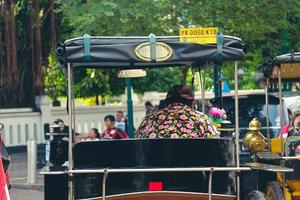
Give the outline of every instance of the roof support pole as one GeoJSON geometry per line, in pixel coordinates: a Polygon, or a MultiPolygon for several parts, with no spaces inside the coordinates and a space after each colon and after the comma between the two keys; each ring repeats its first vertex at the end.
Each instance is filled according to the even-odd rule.
{"type": "Polygon", "coordinates": [[[265,96],[266,112],[266,123],[267,131],[268,147],[268,151],[271,151],[271,147],[270,140],[271,139],[270,135],[270,131],[269,128],[270,130],[269,120],[270,116],[269,118],[269,78],[266,78],[265,89],[265,96]]]}
{"type": "MultiPolygon", "coordinates": [[[[72,150],[73,144],[73,134],[72,127],[74,126],[73,123],[73,108],[74,110],[73,101],[73,93],[72,89],[73,85],[73,78],[72,67],[70,63],[67,64],[68,84],[68,100],[69,110],[68,115],[69,131],[68,150],[68,171],[74,170],[73,169],[73,148],[72,150]]],[[[73,178],[71,173],[69,173],[68,176],[68,189],[69,187],[68,194],[68,200],[73,200],[73,178]]]]}
{"type": "MultiPolygon", "coordinates": [[[[238,63],[236,60],[234,64],[235,66],[234,74],[235,88],[235,94],[234,92],[235,100],[235,137],[236,155],[236,166],[238,167],[240,166],[239,145],[239,109],[238,90],[238,63]]],[[[237,200],[240,200],[240,175],[238,171],[236,174],[236,186],[237,200]]]]}
{"type": "Polygon", "coordinates": [[[201,68],[200,67],[198,68],[199,72],[199,78],[200,82],[199,86],[200,86],[201,97],[201,101],[202,109],[201,109],[203,113],[206,113],[205,108],[205,85],[204,78],[202,74],[201,68]]]}
{"type": "Polygon", "coordinates": [[[130,138],[134,138],[134,130],[133,113],[132,96],[131,84],[131,80],[130,78],[126,78],[126,82],[127,96],[127,107],[128,123],[128,134],[130,138]]]}
{"type": "Polygon", "coordinates": [[[220,66],[217,64],[215,64],[213,70],[214,90],[214,94],[215,98],[219,97],[220,95],[219,96],[220,92],[218,91],[222,88],[219,88],[219,70],[220,66]]]}
{"type": "MultiPolygon", "coordinates": [[[[277,69],[278,71],[278,88],[279,94],[278,92],[279,98],[279,111],[280,125],[281,147],[281,155],[284,156],[284,149],[283,132],[283,111],[282,94],[282,87],[281,70],[281,66],[279,65],[277,69]]],[[[285,174],[286,173],[282,172],[282,182],[283,194],[284,199],[286,199],[286,192],[285,188],[286,182],[285,174]]],[[[283,160],[281,164],[281,166],[285,166],[285,161],[283,160]]]]}
{"type": "MultiPolygon", "coordinates": [[[[221,66],[220,62],[222,59],[223,55],[222,50],[223,52],[223,34],[219,31],[217,35],[217,47],[216,60],[218,61],[214,66],[214,71],[213,75],[214,81],[214,92],[215,98],[218,97],[222,98],[221,97],[222,93],[222,89],[221,85],[219,81],[220,81],[220,66],[221,66]]],[[[222,99],[221,100],[222,102],[222,99]]]]}

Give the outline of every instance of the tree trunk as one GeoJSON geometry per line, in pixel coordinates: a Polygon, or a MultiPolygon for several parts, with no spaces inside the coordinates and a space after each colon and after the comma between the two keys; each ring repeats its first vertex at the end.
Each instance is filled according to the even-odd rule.
{"type": "Polygon", "coordinates": [[[15,6],[11,0],[5,0],[3,5],[4,17],[4,38],[5,48],[6,60],[5,58],[6,63],[6,67],[5,69],[6,73],[3,73],[4,77],[0,77],[4,79],[4,84],[9,84],[7,85],[15,84],[15,83],[19,78],[18,70],[17,65],[17,58],[16,41],[16,37],[15,16],[15,6]]]}
{"type": "Polygon", "coordinates": [[[39,0],[32,0],[31,3],[31,8],[32,36],[31,35],[32,42],[31,40],[32,48],[32,67],[34,82],[34,91],[35,95],[40,95],[42,90],[43,85],[42,76],[42,63],[41,46],[41,42],[40,23],[39,14],[40,10],[39,5],[39,0]]]}
{"type": "Polygon", "coordinates": [[[55,17],[55,4],[54,0],[50,0],[49,2],[50,18],[50,24],[51,40],[51,49],[52,51],[55,50],[56,46],[56,34],[55,17]]]}
{"type": "Polygon", "coordinates": [[[95,99],[96,105],[99,105],[99,96],[97,95],[96,94],[95,99]]]}
{"type": "Polygon", "coordinates": [[[5,51],[6,57],[5,62],[6,60],[6,65],[5,69],[6,73],[4,73],[4,84],[7,84],[7,82],[11,82],[11,47],[10,43],[11,39],[10,28],[10,18],[11,4],[10,0],[5,0],[3,5],[4,11],[4,35],[5,51]]]}
{"type": "Polygon", "coordinates": [[[10,34],[11,42],[11,68],[12,76],[13,84],[14,82],[19,80],[19,72],[17,66],[17,52],[16,45],[17,47],[16,40],[16,32],[15,15],[15,7],[14,3],[11,7],[10,19],[11,23],[10,22],[11,28],[10,34]]]}

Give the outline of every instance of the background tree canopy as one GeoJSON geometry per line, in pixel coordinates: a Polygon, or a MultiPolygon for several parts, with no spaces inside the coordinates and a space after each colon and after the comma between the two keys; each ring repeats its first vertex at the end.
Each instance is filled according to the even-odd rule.
{"type": "MultiPolygon", "coordinates": [[[[148,35],[152,33],[159,35],[178,35],[179,27],[217,27],[225,34],[239,37],[250,46],[250,50],[241,66],[245,74],[240,86],[244,89],[256,88],[259,86],[253,80],[253,76],[258,70],[258,64],[264,61],[263,51],[273,55],[287,52],[291,49],[300,50],[300,42],[299,38],[300,28],[300,2],[296,0],[277,1],[269,0],[183,0],[179,1],[167,0],[72,0],[65,1],[60,0],[2,0],[0,4],[1,11],[0,18],[0,93],[1,107],[18,107],[34,105],[34,96],[45,92],[52,96],[54,91],[47,87],[54,84],[47,84],[47,80],[52,80],[59,86],[54,98],[65,95],[65,90],[61,87],[65,80],[58,78],[50,79],[56,76],[61,77],[61,73],[55,59],[48,58],[56,42],[61,42],[68,38],[81,36],[86,33],[93,35],[148,35]],[[8,103],[4,99],[15,99],[8,103]],[[52,69],[54,73],[44,73],[52,69]],[[46,67],[42,70],[42,66],[46,67]],[[44,80],[44,84],[40,83],[44,80]]],[[[82,97],[118,95],[125,91],[125,80],[116,78],[115,71],[95,70],[85,70],[76,73],[76,96],[82,97]]],[[[133,80],[133,89],[140,93],[153,90],[165,91],[172,85],[180,82],[184,83],[190,79],[187,68],[176,68],[172,69],[148,70],[148,77],[133,80]]],[[[222,72],[227,80],[233,80],[233,70],[232,63],[228,63],[223,67],[222,72]]],[[[207,87],[211,86],[212,73],[209,69],[206,75],[208,82],[207,87]]]]}

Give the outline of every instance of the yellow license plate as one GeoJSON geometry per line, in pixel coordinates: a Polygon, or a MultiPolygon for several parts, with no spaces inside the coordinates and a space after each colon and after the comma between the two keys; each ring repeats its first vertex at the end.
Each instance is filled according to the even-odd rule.
{"type": "Polygon", "coordinates": [[[216,44],[217,42],[217,38],[218,28],[180,28],[179,33],[180,38],[180,42],[189,42],[201,44],[216,44]]]}

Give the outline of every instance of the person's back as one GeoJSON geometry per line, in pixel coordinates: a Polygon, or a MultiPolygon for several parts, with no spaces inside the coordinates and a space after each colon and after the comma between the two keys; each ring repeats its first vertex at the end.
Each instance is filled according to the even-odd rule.
{"type": "Polygon", "coordinates": [[[203,138],[207,138],[218,137],[219,135],[215,128],[212,124],[211,120],[204,114],[200,112],[193,110],[194,104],[195,104],[193,91],[187,86],[180,85],[178,86],[174,86],[168,93],[166,100],[167,107],[161,111],[155,112],[146,116],[137,131],[136,134],[138,138],[203,138]]]}

